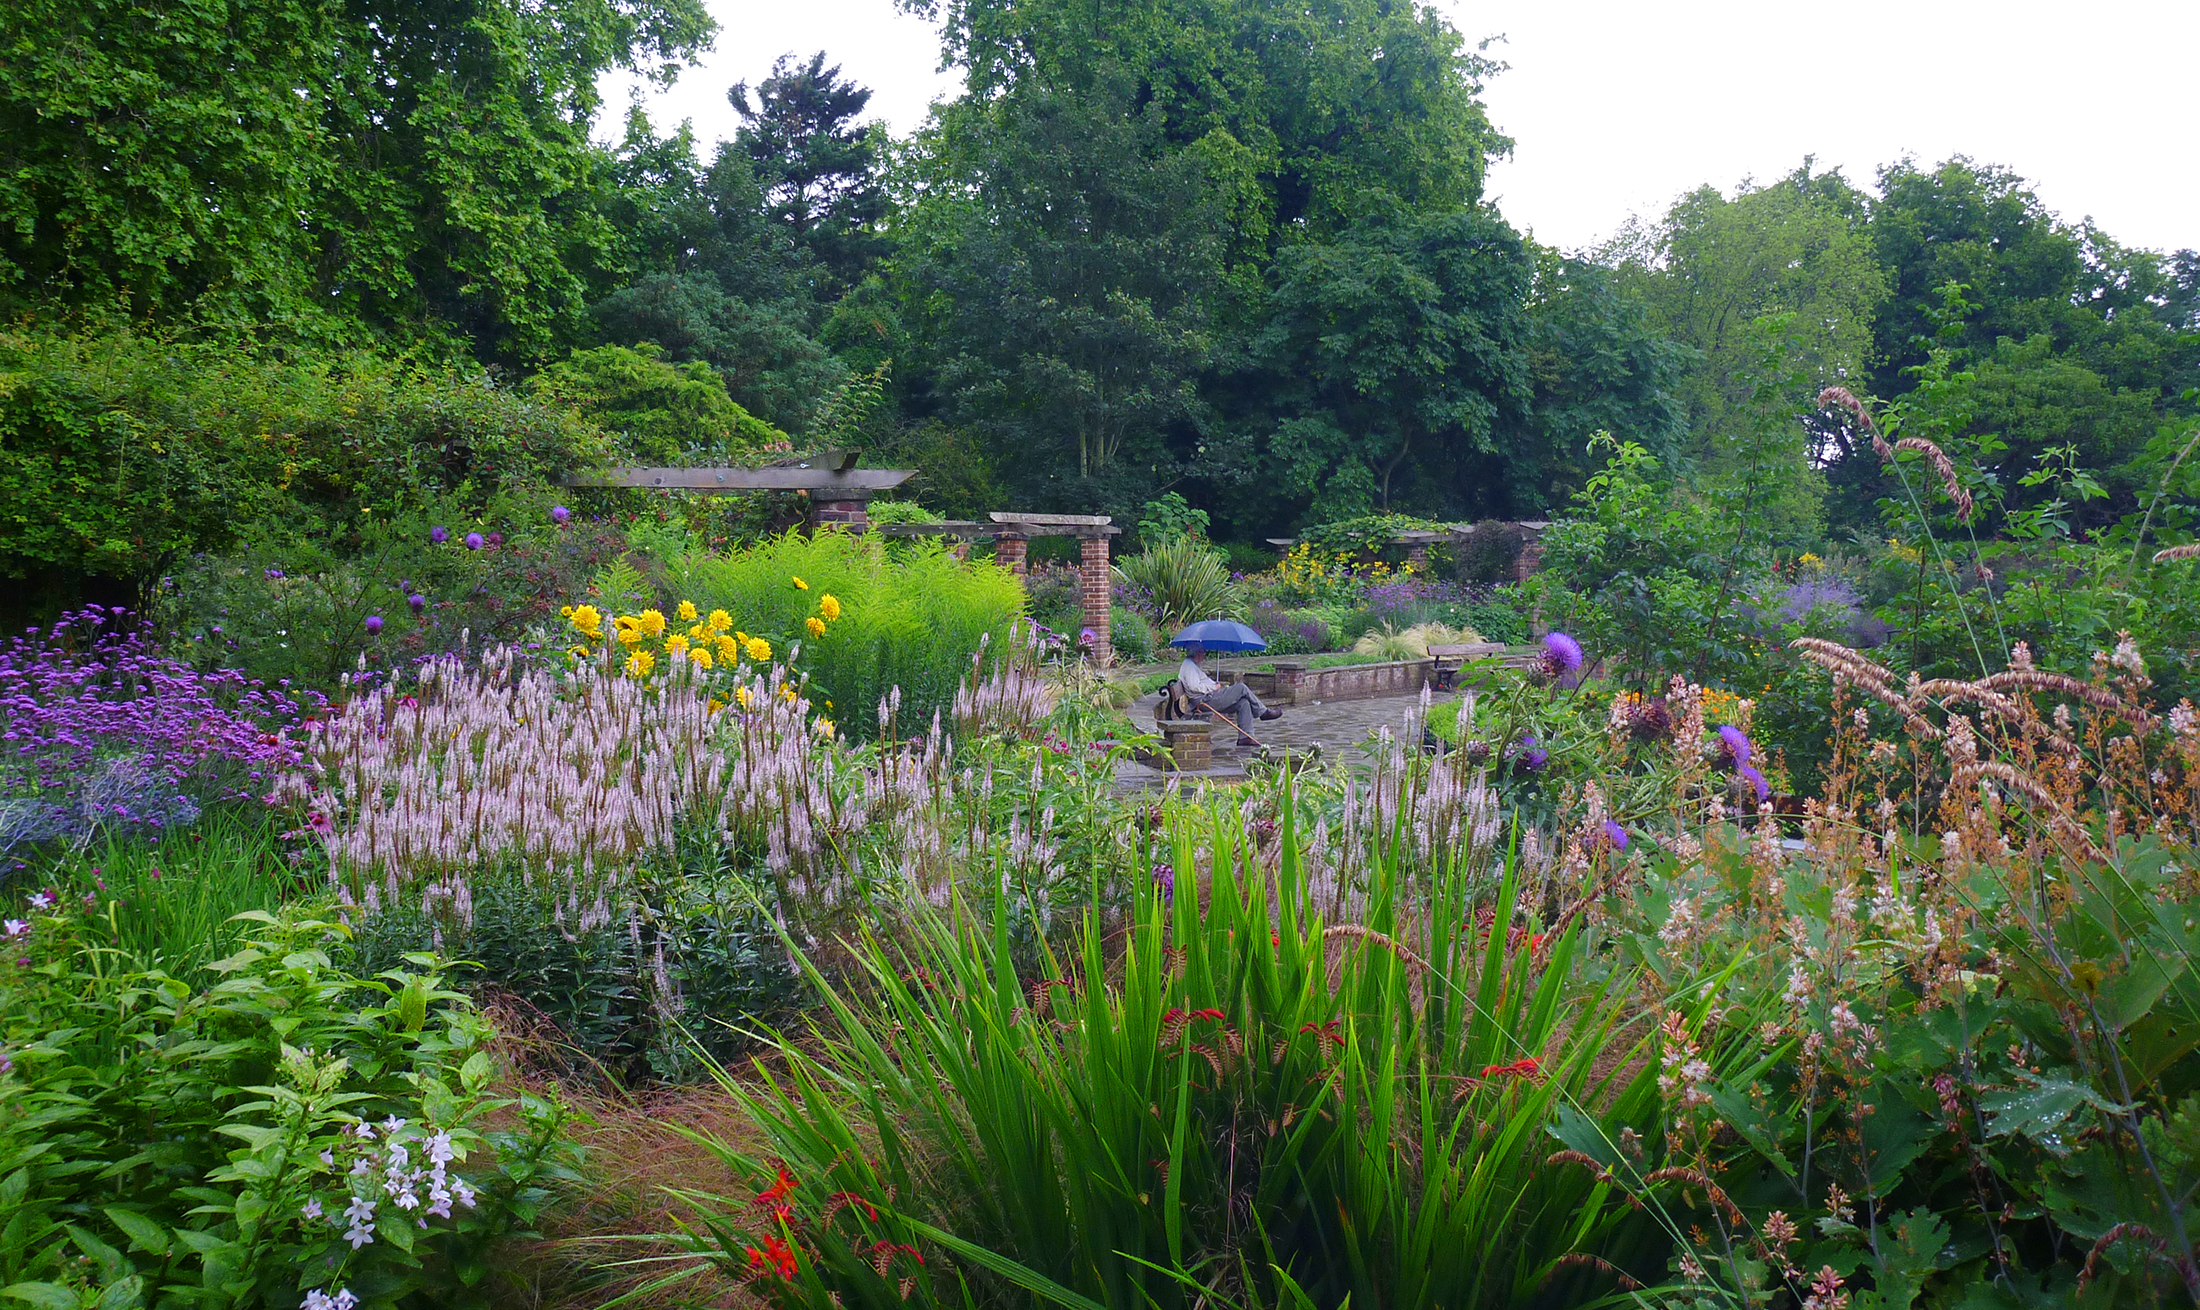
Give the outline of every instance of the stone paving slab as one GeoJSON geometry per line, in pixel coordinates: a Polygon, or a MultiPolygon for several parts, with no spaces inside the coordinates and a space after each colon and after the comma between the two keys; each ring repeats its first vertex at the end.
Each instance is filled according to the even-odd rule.
{"type": "MultiPolygon", "coordinates": [[[[1300,752],[1317,746],[1328,760],[1350,762],[1358,758],[1356,747],[1382,726],[1401,733],[1405,715],[1417,705],[1418,695],[1364,699],[1286,707],[1282,719],[1254,725],[1257,737],[1272,750],[1300,752]]],[[[1243,780],[1243,756],[1225,750],[1235,735],[1235,726],[1217,723],[1212,737],[1215,744],[1214,769],[1175,775],[1190,779],[1205,778],[1222,783],[1243,780]]],[[[1128,763],[1118,770],[1118,786],[1156,785],[1171,774],[1143,765],[1128,763]]],[[[1138,727],[1150,730],[1159,696],[1156,692],[1140,698],[1125,712],[1138,727]]],[[[1434,694],[1432,705],[1454,698],[1456,692],[1434,694]]]]}

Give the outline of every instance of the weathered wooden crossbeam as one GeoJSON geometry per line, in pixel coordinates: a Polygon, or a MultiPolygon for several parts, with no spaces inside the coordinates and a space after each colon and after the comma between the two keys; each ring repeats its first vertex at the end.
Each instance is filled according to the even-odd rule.
{"type": "Polygon", "coordinates": [[[808,491],[829,497],[834,492],[856,493],[857,497],[897,487],[915,475],[916,469],[839,469],[811,467],[723,468],[678,468],[622,467],[562,478],[561,485],[580,487],[628,487],[682,489],[731,492],[744,491],[808,491]]]}

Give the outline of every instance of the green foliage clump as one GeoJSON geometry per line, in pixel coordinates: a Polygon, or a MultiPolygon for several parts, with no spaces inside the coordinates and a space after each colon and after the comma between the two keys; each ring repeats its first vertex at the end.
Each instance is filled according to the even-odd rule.
{"type": "Polygon", "coordinates": [[[1373,560],[1387,552],[1395,554],[1401,549],[1393,544],[1393,537],[1411,531],[1443,531],[1446,525],[1409,515],[1385,513],[1355,517],[1308,527],[1301,532],[1301,542],[1322,556],[1333,559],[1349,559],[1359,555],[1373,560]]]}
{"type": "Polygon", "coordinates": [[[1026,608],[1023,591],[1013,574],[986,563],[957,561],[944,543],[916,542],[889,554],[877,539],[823,530],[811,536],[792,532],[729,555],[692,555],[678,584],[703,611],[724,607],[751,633],[770,634],[776,643],[802,642],[800,665],[811,680],[810,699],[833,704],[835,722],[860,739],[878,731],[874,711],[892,687],[902,689],[901,722],[912,725],[928,724],[935,710],[945,715],[981,641],[1001,645],[1026,608]],[[805,631],[826,593],[837,597],[843,615],[815,637],[805,631]]]}
{"type": "Polygon", "coordinates": [[[698,362],[675,364],[664,359],[661,347],[648,343],[634,348],[612,345],[576,351],[529,379],[529,393],[592,421],[620,440],[623,453],[643,462],[664,465],[729,463],[753,460],[767,452],[783,453],[792,448],[785,433],[751,415],[728,395],[722,380],[708,365],[698,362]]]}
{"type": "Polygon", "coordinates": [[[1410,896],[1396,862],[1375,861],[1365,924],[1328,927],[1285,801],[1279,863],[1269,872],[1233,803],[1139,838],[1142,876],[1121,924],[1089,896],[1059,953],[1046,943],[1029,963],[1011,948],[1007,911],[958,900],[949,912],[856,944],[860,987],[811,976],[829,1020],[764,1083],[722,1081],[762,1131],[757,1146],[713,1139],[713,1151],[745,1185],[736,1196],[703,1198],[693,1257],[739,1276],[750,1248],[792,1237],[787,1294],[809,1304],[900,1305],[893,1279],[908,1274],[930,1297],[966,1278],[1010,1304],[1193,1306],[1218,1303],[1445,1307],[1512,1306],[1572,1283],[1574,1261],[1621,1251],[1637,1220],[1585,1174],[1546,1167],[1557,1126],[1576,1136],[1616,1135],[1655,1112],[1655,1066],[1613,1060],[1617,989],[1568,987],[1583,935],[1577,925],[1538,940],[1508,876],[1483,922],[1465,898],[1469,879],[1447,869],[1410,896]],[[769,1189],[781,1216],[761,1216],[747,1194],[769,1189]],[[1201,848],[1213,850],[1212,882],[1193,874],[1201,848]],[[890,1252],[888,1277],[863,1257],[890,1252]]]}
{"type": "Polygon", "coordinates": [[[1111,607],[1110,622],[1111,645],[1118,658],[1132,663],[1147,663],[1153,661],[1165,648],[1148,619],[1137,611],[1121,605],[1111,607]]]}
{"type": "Polygon", "coordinates": [[[1243,607],[1243,596],[1221,558],[1199,540],[1184,533],[1154,540],[1145,550],[1114,567],[1116,579],[1136,589],[1150,605],[1155,618],[1163,627],[1172,628],[1205,619],[1238,617],[1243,607]]]}
{"type": "Polygon", "coordinates": [[[308,1291],[350,1291],[364,1307],[488,1306],[494,1244],[526,1233],[577,1160],[564,1137],[565,1107],[533,1093],[497,1097],[491,1026],[424,955],[373,979],[346,971],[348,929],[297,910],[249,912],[241,950],[205,967],[220,980],[202,987],[141,964],[114,941],[94,893],[92,908],[66,901],[34,908],[12,949],[27,962],[0,975],[0,1016],[9,1070],[0,1080],[0,1154],[11,1174],[0,1194],[0,1274],[15,1297],[43,1305],[211,1304],[294,1308],[308,1291]]]}
{"type": "Polygon", "coordinates": [[[613,446],[595,425],[473,373],[412,364],[366,353],[314,356],[298,363],[239,345],[212,344],[121,332],[76,336],[21,330],[0,334],[0,558],[0,574],[14,577],[98,575],[143,582],[183,553],[227,548],[250,523],[318,519],[352,531],[363,514],[388,516],[447,502],[478,511],[497,491],[529,486],[608,461],[613,446]]]}

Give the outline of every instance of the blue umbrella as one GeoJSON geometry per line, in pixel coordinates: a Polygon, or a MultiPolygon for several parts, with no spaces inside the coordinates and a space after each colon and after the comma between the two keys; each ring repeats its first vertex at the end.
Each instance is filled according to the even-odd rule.
{"type": "Polygon", "coordinates": [[[1215,619],[1196,622],[1186,627],[1172,638],[1170,644],[1174,646],[1188,646],[1197,645],[1209,650],[1230,652],[1265,650],[1267,642],[1249,626],[1234,621],[1215,619]]]}

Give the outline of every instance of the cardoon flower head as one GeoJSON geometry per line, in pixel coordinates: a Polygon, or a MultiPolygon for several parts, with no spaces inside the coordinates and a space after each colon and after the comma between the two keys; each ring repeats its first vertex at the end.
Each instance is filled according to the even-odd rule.
{"type": "Polygon", "coordinates": [[[1552,631],[1543,638],[1543,652],[1542,661],[1544,669],[1549,676],[1559,677],[1577,673],[1583,665],[1583,652],[1578,642],[1569,635],[1559,631],[1552,631]]]}
{"type": "Polygon", "coordinates": [[[499,547],[503,544],[503,535],[499,532],[493,532],[487,535],[486,541],[488,545],[499,547]]]}
{"type": "Polygon", "coordinates": [[[1606,819],[1602,826],[1602,837],[1605,844],[1614,851],[1623,851],[1628,847],[1629,839],[1625,829],[1614,820],[1606,819]]]}
{"type": "Polygon", "coordinates": [[[1743,764],[1736,769],[1737,774],[1751,784],[1760,804],[1769,798],[1769,784],[1761,772],[1751,765],[1743,764]]]}
{"type": "Polygon", "coordinates": [[[384,625],[384,621],[380,615],[368,615],[365,621],[365,629],[370,636],[379,634],[384,625]]]}
{"type": "Polygon", "coordinates": [[[470,532],[464,539],[464,544],[468,550],[479,551],[485,546],[485,538],[479,532],[470,532]]]}
{"type": "Polygon", "coordinates": [[[1511,754],[1516,766],[1523,772],[1532,773],[1541,771],[1548,763],[1548,752],[1541,748],[1534,736],[1525,734],[1512,747],[1511,754]]]}
{"type": "Polygon", "coordinates": [[[429,538],[432,543],[440,545],[447,541],[449,535],[447,529],[440,525],[432,526],[429,532],[429,538]]]}
{"type": "Polygon", "coordinates": [[[423,612],[426,604],[424,595],[417,593],[407,596],[407,604],[416,615],[423,612]]]}
{"type": "Polygon", "coordinates": [[[550,511],[550,516],[553,522],[561,526],[565,525],[570,521],[571,511],[563,505],[556,505],[550,511]]]}
{"type": "Polygon", "coordinates": [[[1722,754],[1736,767],[1747,766],[1751,760],[1753,748],[1747,736],[1738,728],[1732,725],[1722,725],[1717,730],[1721,743],[1722,754]]]}

